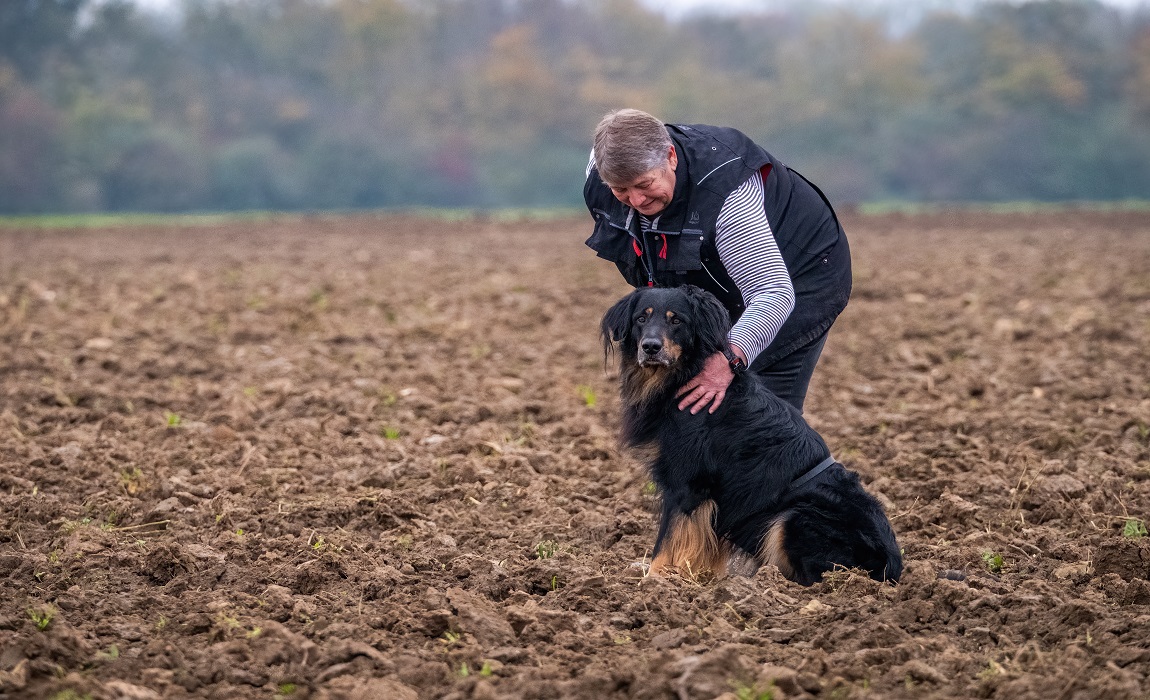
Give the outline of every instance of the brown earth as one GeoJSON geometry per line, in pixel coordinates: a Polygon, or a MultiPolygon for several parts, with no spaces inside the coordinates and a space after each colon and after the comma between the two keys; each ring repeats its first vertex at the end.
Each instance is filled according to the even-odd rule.
{"type": "Polygon", "coordinates": [[[625,289],[615,270],[582,246],[588,222],[307,217],[220,226],[0,232],[0,696],[15,698],[767,698],[1147,698],[1150,690],[1150,537],[1137,537],[1150,505],[1150,215],[1068,212],[1030,217],[965,214],[847,219],[857,280],[852,302],[833,330],[807,402],[807,416],[839,457],[884,499],[905,553],[907,575],[894,587],[843,571],[808,589],[789,583],[772,570],[716,583],[644,578],[633,564],[650,554],[656,504],[639,461],[615,448],[616,388],[597,341],[598,317],[625,289]]]}

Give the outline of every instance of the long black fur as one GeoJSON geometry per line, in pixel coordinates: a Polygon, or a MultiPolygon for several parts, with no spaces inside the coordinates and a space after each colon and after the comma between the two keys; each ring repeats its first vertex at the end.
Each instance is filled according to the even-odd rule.
{"type": "Polygon", "coordinates": [[[747,372],[734,378],[719,409],[714,414],[678,409],[677,390],[701,371],[707,358],[727,346],[729,314],[712,294],[692,286],[672,288],[642,288],[628,295],[606,312],[601,325],[605,354],[620,353],[623,445],[656,447],[650,471],[662,495],[662,514],[654,552],[657,557],[676,515],[688,516],[706,500],[713,500],[718,508],[712,524],[718,537],[759,562],[766,532],[780,519],[785,520],[782,546],[793,568],[788,577],[806,586],[836,567],[862,567],[876,580],[898,581],[903,564],[892,528],[878,501],[863,489],[856,474],[836,464],[806,485],[794,490],[791,483],[830,455],[826,444],[794,407],[775,396],[755,373],[747,372]]]}

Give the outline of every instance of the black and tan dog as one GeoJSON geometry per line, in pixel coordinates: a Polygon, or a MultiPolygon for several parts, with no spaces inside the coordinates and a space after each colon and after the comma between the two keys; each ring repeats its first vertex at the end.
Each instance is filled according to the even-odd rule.
{"type": "Polygon", "coordinates": [[[679,411],[676,391],[700,371],[708,357],[728,346],[729,314],[713,295],[694,287],[640,289],[619,301],[603,318],[601,327],[606,354],[616,350],[621,354],[622,440],[626,446],[656,448],[649,468],[662,496],[662,513],[650,572],[670,567],[692,575],[724,575],[733,557],[749,557],[756,565],[775,564],[788,579],[809,586],[835,567],[863,568],[876,580],[898,581],[903,565],[893,530],[878,501],[861,487],[858,476],[833,460],[823,439],[807,424],[798,411],[769,391],[758,376],[750,372],[736,375],[716,413],[679,411]]]}

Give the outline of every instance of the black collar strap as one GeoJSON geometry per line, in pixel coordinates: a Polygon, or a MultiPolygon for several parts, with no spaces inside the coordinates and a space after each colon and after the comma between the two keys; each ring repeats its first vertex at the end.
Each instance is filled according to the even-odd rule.
{"type": "Polygon", "coordinates": [[[797,489],[805,485],[814,479],[836,462],[832,456],[828,456],[827,458],[801,476],[794,480],[789,487],[792,489],[797,489]]]}

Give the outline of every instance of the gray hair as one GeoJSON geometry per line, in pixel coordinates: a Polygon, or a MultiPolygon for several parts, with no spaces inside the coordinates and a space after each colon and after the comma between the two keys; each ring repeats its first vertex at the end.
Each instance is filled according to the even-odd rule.
{"type": "Polygon", "coordinates": [[[634,109],[621,109],[609,113],[599,123],[594,132],[593,157],[601,179],[609,185],[628,183],[648,172],[665,165],[672,142],[663,123],[648,113],[634,109]]]}

